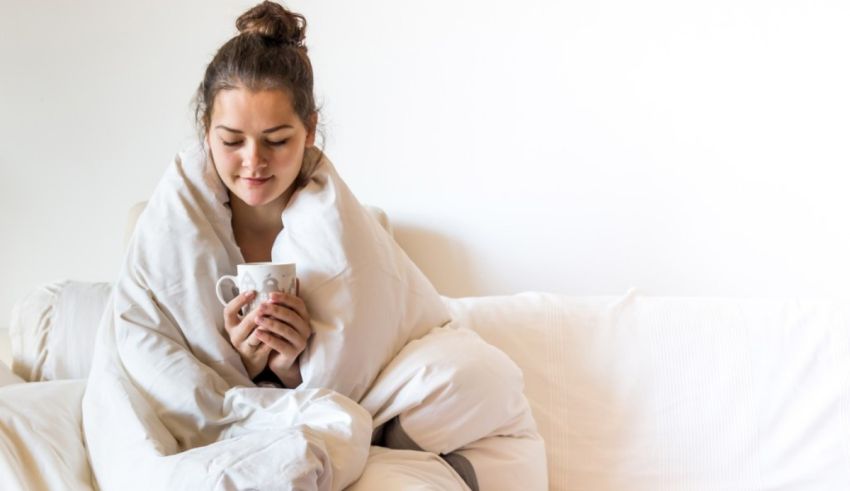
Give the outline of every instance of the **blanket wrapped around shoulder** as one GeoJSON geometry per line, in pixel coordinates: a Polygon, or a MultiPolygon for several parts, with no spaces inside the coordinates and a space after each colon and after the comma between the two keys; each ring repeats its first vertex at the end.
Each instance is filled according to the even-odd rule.
{"type": "Polygon", "coordinates": [[[84,432],[96,480],[101,489],[343,489],[360,475],[367,459],[372,429],[370,415],[352,400],[328,389],[281,390],[256,387],[248,376],[237,352],[232,348],[224,331],[222,311],[213,287],[220,275],[231,274],[243,259],[232,232],[228,193],[201,145],[178,154],[153,193],[133,235],[121,273],[100,326],[93,364],[83,403],[84,432]]]}

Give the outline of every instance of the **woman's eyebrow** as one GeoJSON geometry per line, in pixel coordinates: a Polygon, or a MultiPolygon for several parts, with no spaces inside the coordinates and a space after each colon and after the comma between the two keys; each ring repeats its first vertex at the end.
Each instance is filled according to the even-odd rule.
{"type": "Polygon", "coordinates": [[[276,131],[280,129],[289,128],[295,128],[291,125],[287,124],[283,124],[283,125],[278,126],[264,130],[263,131],[264,135],[266,133],[270,133],[276,131]]]}
{"type": "MultiPolygon", "coordinates": [[[[293,128],[293,126],[288,124],[285,124],[270,128],[262,131],[263,134],[270,133],[276,131],[280,129],[289,128],[293,128]]],[[[234,129],[227,127],[223,125],[218,125],[214,128],[220,128],[230,132],[237,133],[244,133],[240,130],[234,129]]]]}

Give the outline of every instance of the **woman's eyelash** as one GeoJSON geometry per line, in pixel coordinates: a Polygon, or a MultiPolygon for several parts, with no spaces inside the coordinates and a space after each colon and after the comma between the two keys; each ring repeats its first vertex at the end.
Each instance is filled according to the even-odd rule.
{"type": "MultiPolygon", "coordinates": [[[[278,141],[270,141],[268,142],[270,145],[277,146],[283,145],[287,143],[289,139],[284,139],[286,140],[278,141]]],[[[242,143],[241,141],[233,142],[222,141],[222,143],[226,146],[234,146],[238,145],[242,143]]]]}

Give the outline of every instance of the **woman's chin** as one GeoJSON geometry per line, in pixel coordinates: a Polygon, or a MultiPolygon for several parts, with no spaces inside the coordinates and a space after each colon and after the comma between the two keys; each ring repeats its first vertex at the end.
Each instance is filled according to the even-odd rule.
{"type": "Polygon", "coordinates": [[[264,206],[274,201],[274,197],[269,196],[267,193],[255,193],[249,192],[247,193],[243,192],[238,195],[241,200],[247,205],[251,207],[259,207],[264,206]]]}
{"type": "Polygon", "coordinates": [[[251,207],[261,207],[273,204],[273,203],[282,198],[286,190],[281,190],[275,187],[267,187],[265,186],[260,188],[236,188],[236,194],[243,203],[251,207]]]}

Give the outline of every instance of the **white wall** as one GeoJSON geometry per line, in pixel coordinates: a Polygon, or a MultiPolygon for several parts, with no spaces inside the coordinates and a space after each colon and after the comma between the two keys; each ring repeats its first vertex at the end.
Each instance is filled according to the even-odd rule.
{"type": "MultiPolygon", "coordinates": [[[[301,1],[287,3],[309,18],[308,36],[326,123],[328,153],[361,200],[385,207],[399,230],[399,240],[443,293],[456,296],[542,290],[578,295],[622,293],[631,286],[658,295],[846,295],[850,290],[848,165],[850,161],[850,2],[839,0],[718,0],[707,2],[602,0],[498,2],[490,1],[301,1]]],[[[148,195],[168,161],[193,134],[189,101],[215,48],[233,34],[235,16],[254,2],[25,1],[3,0],[0,15],[0,71],[1,255],[0,316],[32,286],[57,278],[112,280],[118,266],[126,208],[148,195]]]]}

